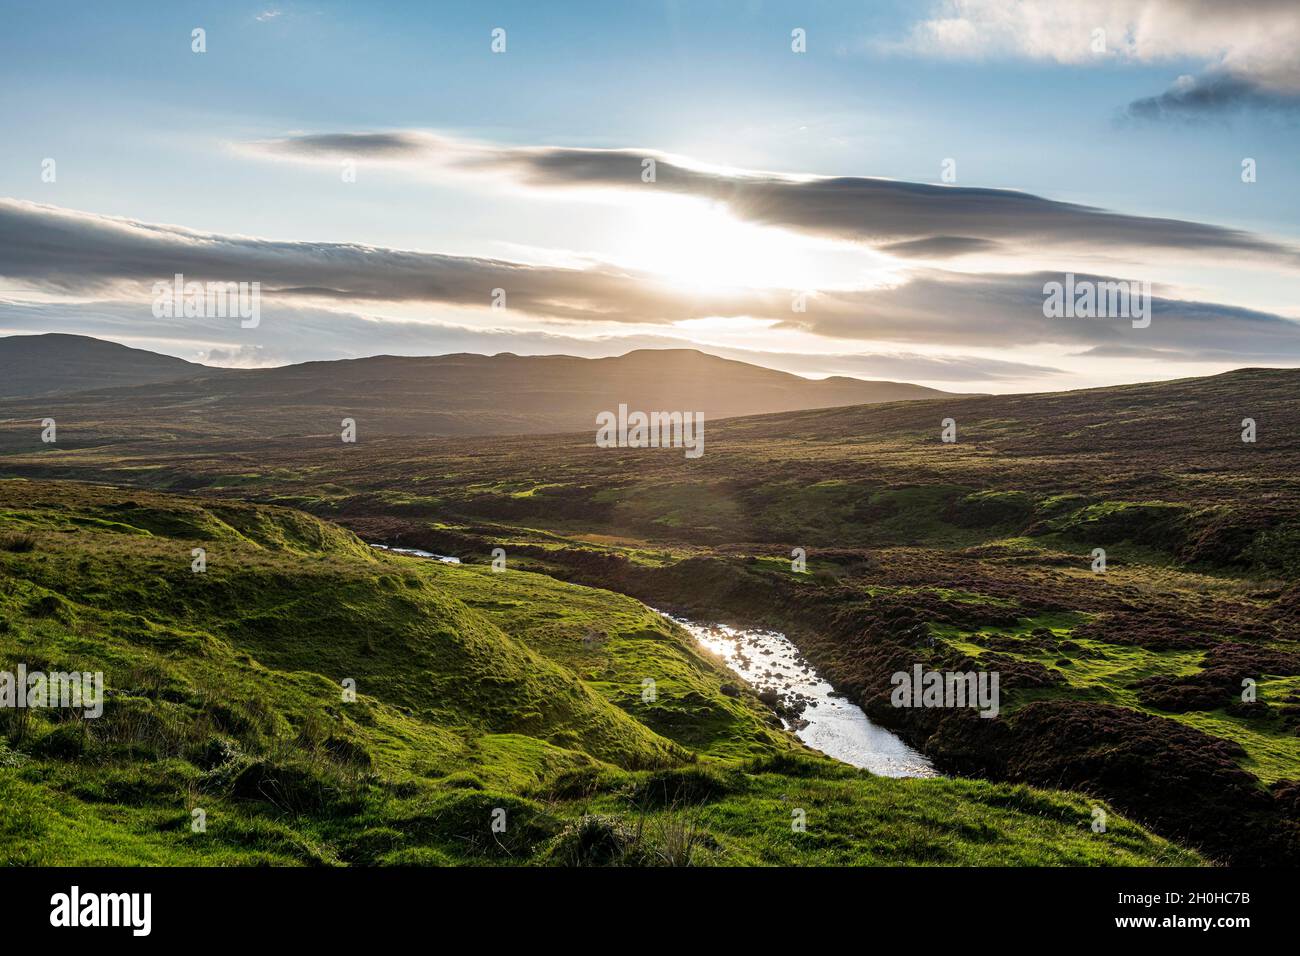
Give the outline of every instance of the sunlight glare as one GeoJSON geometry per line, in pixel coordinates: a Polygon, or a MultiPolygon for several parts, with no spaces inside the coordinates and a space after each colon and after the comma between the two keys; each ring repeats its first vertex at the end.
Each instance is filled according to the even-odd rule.
{"type": "Polygon", "coordinates": [[[628,265],[658,274],[673,287],[709,291],[725,288],[759,288],[812,289],[833,281],[827,270],[837,264],[823,250],[824,243],[780,229],[755,225],[736,218],[719,205],[681,197],[670,197],[670,201],[661,200],[636,207],[629,230],[628,265]]]}

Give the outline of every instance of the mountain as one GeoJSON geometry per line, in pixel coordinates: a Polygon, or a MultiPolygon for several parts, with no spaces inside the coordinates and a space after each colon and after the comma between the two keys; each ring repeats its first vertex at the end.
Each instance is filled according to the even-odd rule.
{"type": "Polygon", "coordinates": [[[0,337],[0,398],[27,398],[113,387],[144,385],[177,380],[206,371],[204,367],[184,360],[85,336],[52,333],[35,335],[0,337]]]}
{"type": "Polygon", "coordinates": [[[707,420],[744,415],[946,396],[944,392],[915,385],[838,377],[820,381],[689,350],[639,350],[614,358],[459,354],[430,357],[381,356],[253,370],[213,369],[73,335],[0,340],[0,356],[8,349],[23,354],[24,375],[10,395],[42,398],[39,402],[4,406],[5,416],[19,419],[52,416],[98,438],[164,433],[207,437],[264,437],[338,432],[342,418],[355,418],[359,434],[419,436],[558,432],[593,429],[597,413],[626,404],[630,410],[703,412],[707,420]],[[54,339],[38,350],[24,343],[54,339]],[[156,369],[139,356],[156,360],[156,369]]]}

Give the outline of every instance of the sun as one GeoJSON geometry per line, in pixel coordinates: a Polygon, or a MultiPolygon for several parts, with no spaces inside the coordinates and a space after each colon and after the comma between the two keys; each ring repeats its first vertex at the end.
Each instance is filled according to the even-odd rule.
{"type": "Polygon", "coordinates": [[[625,233],[627,264],[657,275],[674,287],[708,292],[726,288],[758,288],[809,289],[825,280],[819,274],[816,244],[788,231],[741,221],[720,205],[690,198],[671,196],[635,206],[625,233]]]}

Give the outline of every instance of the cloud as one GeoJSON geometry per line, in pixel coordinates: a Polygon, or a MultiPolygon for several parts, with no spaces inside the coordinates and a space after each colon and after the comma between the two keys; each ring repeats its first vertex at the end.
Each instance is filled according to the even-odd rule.
{"type": "Polygon", "coordinates": [[[910,240],[888,244],[881,247],[881,251],[905,258],[919,258],[940,259],[980,252],[988,252],[997,248],[997,244],[991,240],[957,236],[935,236],[927,238],[910,240]]]}
{"type": "Polygon", "coordinates": [[[244,144],[255,151],[264,150],[269,153],[279,153],[332,160],[338,158],[361,156],[384,159],[419,158],[451,141],[432,136],[400,132],[340,133],[304,135],[285,140],[272,140],[244,144]],[[292,142],[292,150],[285,147],[292,142]]]}
{"type": "Polygon", "coordinates": [[[1300,110],[1300,94],[1285,94],[1269,90],[1252,79],[1220,71],[1212,71],[1200,76],[1182,75],[1169,89],[1160,95],[1138,99],[1129,104],[1126,111],[1129,118],[1150,121],[1173,119],[1194,120],[1228,113],[1245,108],[1263,111],[1286,112],[1300,110]]]}
{"type": "Polygon", "coordinates": [[[1300,9],[1292,0],[967,0],[946,0],[928,17],[915,24],[908,39],[897,48],[921,54],[965,58],[1018,56],[1073,65],[1119,62],[1150,64],[1187,59],[1203,64],[1198,76],[1183,76],[1167,92],[1132,102],[1128,115],[1146,120],[1217,113],[1249,107],[1289,111],[1300,107],[1300,9]]]}
{"type": "Polygon", "coordinates": [[[416,130],[381,133],[341,133],[294,136],[244,146],[263,155],[317,162],[349,158],[395,163],[417,170],[498,175],[537,188],[598,188],[634,191],[661,190],[722,204],[739,219],[833,239],[868,244],[883,252],[906,258],[943,259],[975,253],[1001,252],[1009,258],[1076,251],[1110,254],[1125,250],[1145,254],[1154,250],[1219,259],[1225,251],[1292,268],[1300,267],[1300,250],[1269,238],[1211,224],[1117,213],[1011,190],[937,185],[868,177],[802,177],[701,166],[688,159],[645,150],[500,146],[464,142],[416,130]],[[655,183],[642,181],[645,159],[655,159],[655,183]]]}
{"type": "Polygon", "coordinates": [[[624,322],[671,321],[714,314],[715,307],[737,315],[750,309],[770,313],[779,297],[789,301],[789,293],[685,295],[657,284],[653,278],[610,267],[559,268],[486,258],[454,256],[345,243],[299,242],[202,233],[180,227],[97,215],[28,202],[0,199],[0,274],[64,292],[102,293],[114,288],[138,297],[147,309],[150,285],[181,273],[188,281],[259,282],[264,296],[322,300],[438,303],[483,308],[494,302],[494,289],[504,290],[506,307],[551,320],[624,322]]]}
{"type": "Polygon", "coordinates": [[[202,364],[230,368],[258,368],[283,364],[269,360],[265,353],[265,346],[244,344],[238,347],[199,349],[196,353],[196,360],[202,364]]]}
{"type": "MultiPolygon", "coordinates": [[[[814,324],[818,334],[849,338],[870,330],[871,338],[908,342],[908,329],[926,329],[927,340],[953,347],[1010,347],[1051,343],[1087,345],[1099,349],[1139,349],[1186,361],[1268,362],[1300,360],[1300,322],[1276,314],[1222,304],[1179,299],[1153,289],[1150,327],[1136,330],[1127,319],[1045,318],[1042,313],[1044,283],[1063,280],[1060,273],[1041,272],[1015,275],[971,275],[932,270],[914,275],[909,282],[890,289],[870,292],[823,292],[808,310],[819,315],[814,324]]],[[[1114,277],[1078,274],[1075,281],[1110,282],[1114,277]]]]}
{"type": "MultiPolygon", "coordinates": [[[[1157,290],[1150,329],[1134,330],[1127,320],[1044,318],[1043,284],[1062,279],[1058,273],[974,274],[918,268],[894,286],[863,289],[826,289],[808,294],[806,312],[795,312],[792,290],[718,289],[705,293],[657,284],[652,278],[599,265],[577,270],[343,243],[281,241],[208,233],[0,199],[0,275],[67,296],[97,296],[121,303],[112,316],[134,335],[208,337],[208,348],[262,344],[264,361],[275,362],[292,337],[309,335],[343,354],[369,350],[377,333],[427,346],[430,324],[377,317],[340,320],[323,303],[382,309],[384,303],[476,306],[506,329],[524,317],[584,324],[601,332],[628,322],[666,328],[681,320],[736,316],[768,320],[783,328],[840,340],[845,352],[850,342],[909,343],[948,348],[1008,348],[1044,344],[1156,348],[1175,354],[1218,352],[1225,358],[1300,359],[1300,323],[1273,314],[1220,304],[1180,300],[1157,290]],[[263,323],[246,336],[232,336],[226,319],[159,319],[152,316],[149,285],[180,272],[189,281],[261,282],[263,323]],[[506,289],[508,310],[488,309],[493,287],[506,289]],[[309,316],[310,332],[299,326],[309,316]]],[[[1080,279],[1108,281],[1113,277],[1079,275],[1080,279]]]]}

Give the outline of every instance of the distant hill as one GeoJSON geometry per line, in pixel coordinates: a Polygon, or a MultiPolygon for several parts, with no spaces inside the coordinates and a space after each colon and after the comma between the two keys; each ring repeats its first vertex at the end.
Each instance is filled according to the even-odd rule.
{"type": "Polygon", "coordinates": [[[75,335],[0,339],[0,354],[22,353],[23,377],[9,394],[42,398],[37,404],[4,404],[5,417],[20,418],[55,415],[101,438],[165,433],[206,437],[261,437],[336,432],[343,417],[355,418],[360,434],[420,436],[556,432],[593,429],[597,413],[627,404],[630,410],[704,412],[706,419],[946,396],[945,392],[910,384],[838,377],[820,381],[689,350],[641,350],[610,358],[459,354],[431,357],[380,357],[308,363],[260,370],[212,369],[75,335]]]}
{"type": "Polygon", "coordinates": [[[205,371],[204,367],[184,360],[85,336],[52,333],[35,335],[0,337],[0,398],[34,397],[112,387],[145,385],[185,378],[205,371]]]}

